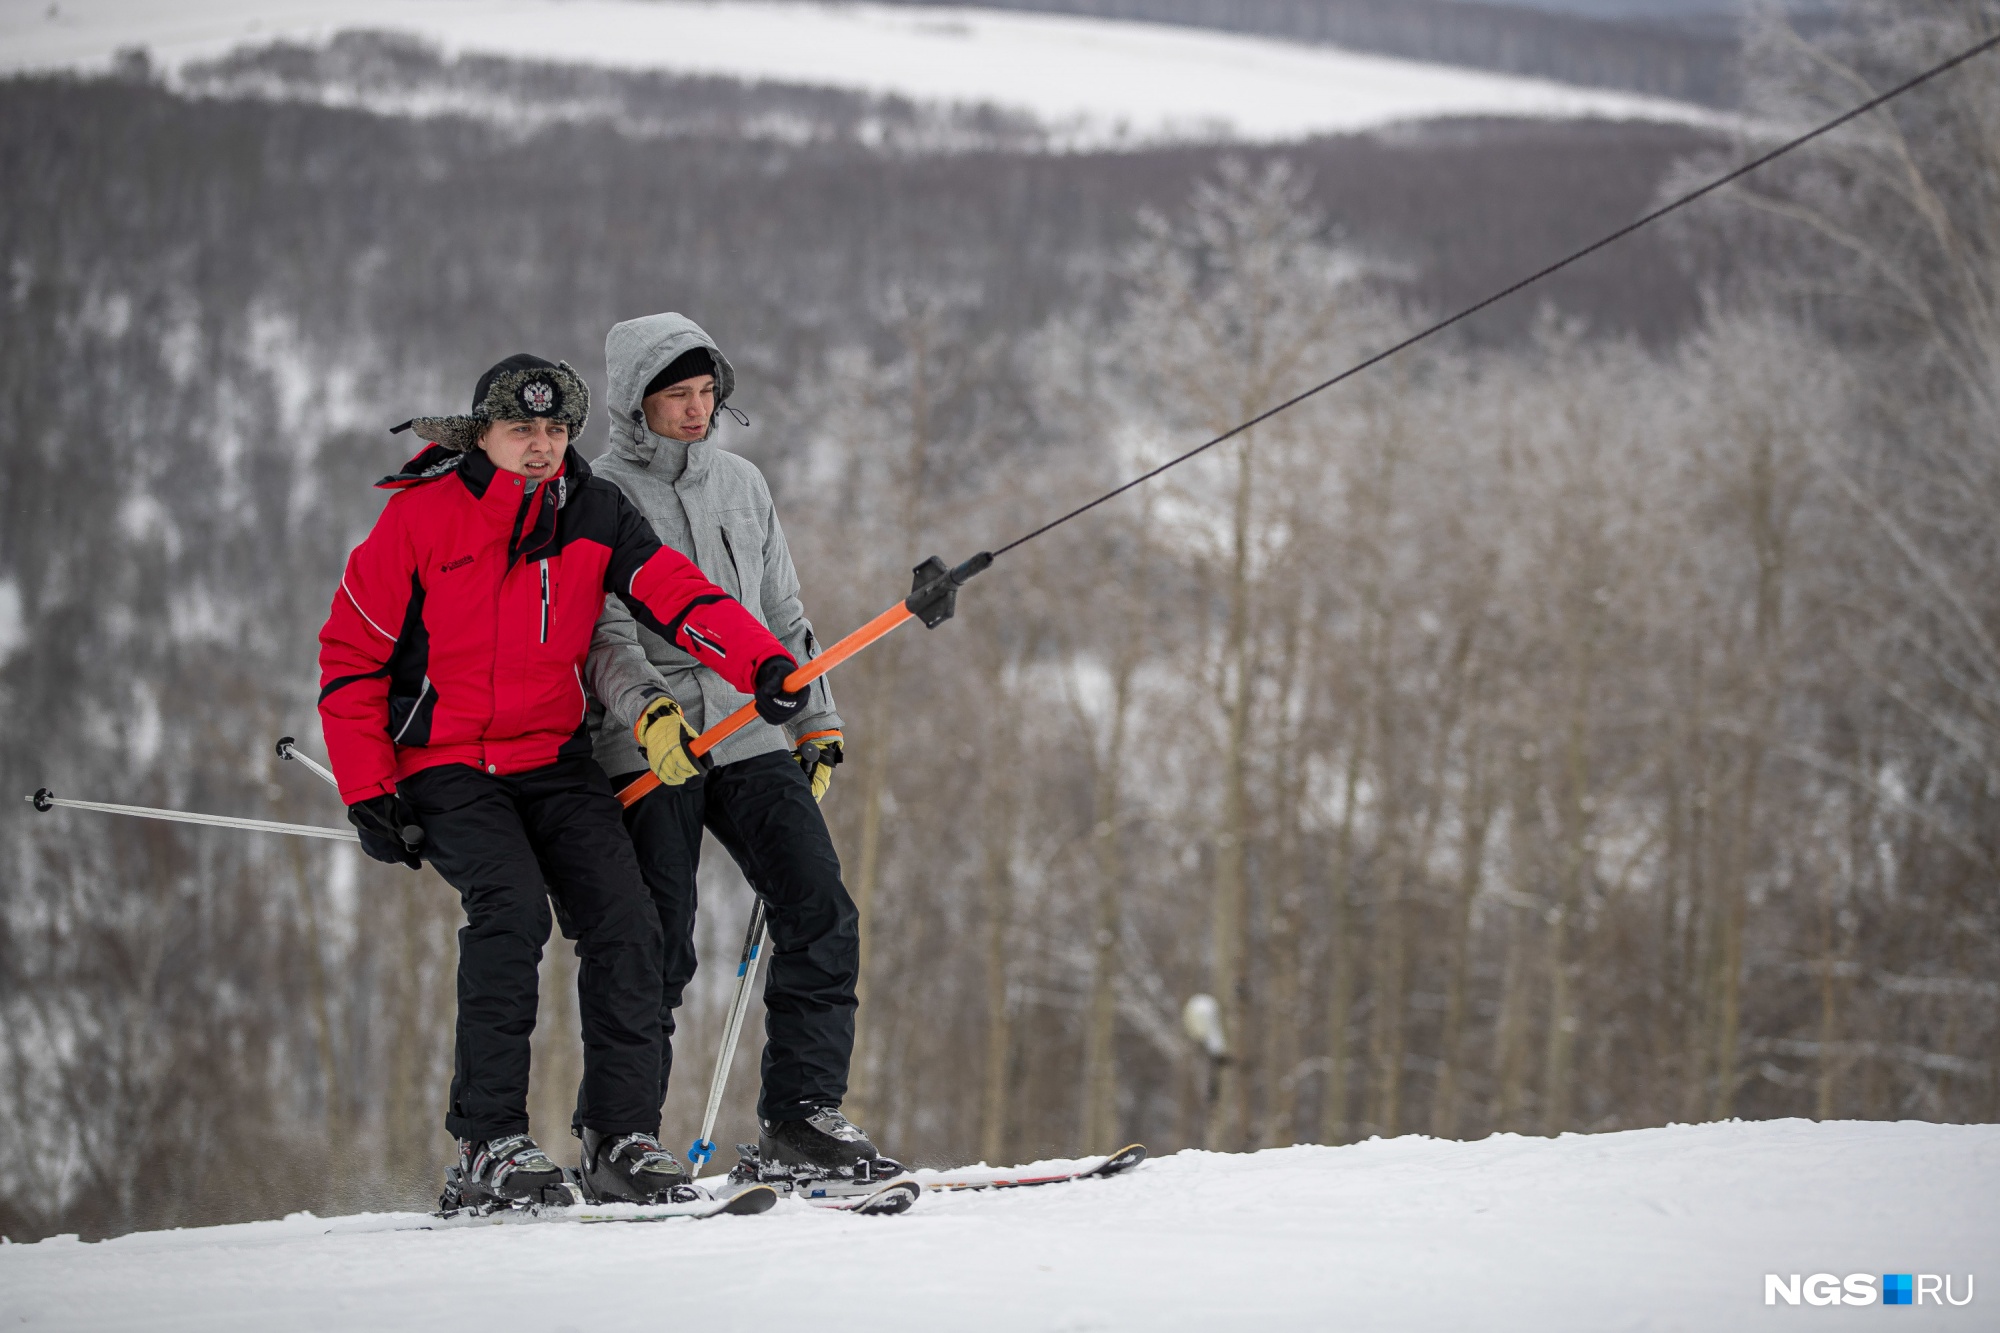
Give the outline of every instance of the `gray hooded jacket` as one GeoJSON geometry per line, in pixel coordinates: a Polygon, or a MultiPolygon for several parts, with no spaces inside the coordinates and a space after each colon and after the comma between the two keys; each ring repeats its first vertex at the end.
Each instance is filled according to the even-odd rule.
{"type": "MultiPolygon", "coordinates": [[[[616,484],[651,522],[659,537],[750,610],[801,663],[818,654],[813,632],[800,603],[798,578],[765,481],[754,464],[705,440],[687,444],[649,431],[640,406],[645,387],[662,368],[694,347],[707,347],[716,360],[718,406],[734,388],[734,369],[702,328],[679,314],[668,313],[617,324],[606,339],[610,451],[590,464],[595,474],[616,484]]],[[[750,700],[696,660],[635,622],[622,605],[610,598],[597,626],[584,675],[594,701],[591,711],[595,758],[613,777],[647,768],[644,752],[632,741],[631,725],[649,701],[663,691],[675,697],[697,731],[722,719],[750,700]]],[[[757,719],[711,752],[718,765],[795,747],[799,736],[842,727],[825,677],[813,683],[805,710],[782,730],[757,719]]]]}

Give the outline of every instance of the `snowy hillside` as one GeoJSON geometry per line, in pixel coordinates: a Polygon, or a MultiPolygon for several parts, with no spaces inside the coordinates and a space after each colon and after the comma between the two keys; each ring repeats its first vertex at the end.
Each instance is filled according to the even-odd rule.
{"type": "Polygon", "coordinates": [[[366,29],[410,34],[440,43],[447,51],[732,77],[905,96],[921,102],[984,103],[1027,112],[1058,131],[1058,141],[1073,146],[1215,138],[1274,141],[1443,116],[1588,117],[1715,123],[1716,113],[1670,101],[1275,40],[1149,24],[995,10],[684,0],[189,0],[169,5],[137,0],[0,0],[0,71],[106,67],[121,48],[142,47],[165,68],[275,39],[322,40],[339,31],[366,29]]]}
{"type": "MultiPolygon", "coordinates": [[[[1288,1330],[1293,1329],[1499,1330],[1736,1329],[1789,1326],[1801,1311],[1765,1309],[1765,1274],[1951,1274],[1955,1296],[1995,1280],[1992,1239],[2000,1233],[2000,1126],[1792,1121],[1706,1125],[1547,1140],[1502,1136],[1471,1144],[1407,1138],[1337,1148],[1303,1147],[1239,1156],[1183,1152],[1115,1180],[988,1195],[927,1196],[902,1219],[857,1219],[787,1202],[765,1217],[594,1227],[563,1225],[353,1234],[307,1214],[265,1223],[138,1235],[87,1246],[66,1238],[0,1249],[0,1300],[7,1327],[33,1329],[666,1329],[1288,1330]]],[[[1925,1304],[1895,1316],[1897,1328],[1992,1328],[1989,1290],[1962,1309],[1925,1304]]],[[[1853,1326],[1882,1315],[1839,1308],[1808,1315],[1813,1328],[1853,1326]]]]}

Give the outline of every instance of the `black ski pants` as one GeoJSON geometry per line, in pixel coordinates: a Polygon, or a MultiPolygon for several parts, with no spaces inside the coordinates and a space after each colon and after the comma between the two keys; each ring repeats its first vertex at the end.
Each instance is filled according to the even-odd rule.
{"type": "Polygon", "coordinates": [[[458,1137],[476,1141],[528,1130],[529,1051],[537,1013],[539,962],[550,931],[550,895],[577,933],[579,1003],[584,1049],[580,1123],[606,1134],[659,1131],[659,1066],[660,924],[649,900],[609,782],[595,761],[583,755],[526,774],[495,776],[461,764],[426,769],[400,782],[398,790],[425,830],[425,853],[442,876],[460,892],[467,919],[460,938],[455,1064],[446,1128],[458,1137]]]}
{"type": "MultiPolygon", "coordinates": [[[[628,809],[624,818],[658,917],[664,949],[658,1023],[661,1036],[658,1090],[663,1101],[671,1068],[675,1012],[695,971],[696,880],[704,826],[715,834],[766,906],[769,936],[765,985],[766,1035],[758,1113],[765,1120],[799,1119],[817,1106],[839,1105],[846,1092],[854,1029],[859,961],[859,915],[842,881],[838,857],[806,775],[789,754],[773,752],[719,766],[682,787],[657,789],[628,809]]],[[[622,788],[636,773],[615,781],[622,788]]]]}

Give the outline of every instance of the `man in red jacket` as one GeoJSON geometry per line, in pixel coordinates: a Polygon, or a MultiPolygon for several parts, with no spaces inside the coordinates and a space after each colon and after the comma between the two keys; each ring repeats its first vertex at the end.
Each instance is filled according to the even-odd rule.
{"type": "MultiPolygon", "coordinates": [[[[462,895],[455,1069],[446,1124],[461,1146],[458,1165],[448,1176],[445,1207],[534,1201],[561,1184],[560,1170],[530,1138],[526,1102],[540,958],[553,894],[576,931],[585,1070],[580,1098],[584,1191],[593,1198],[654,1201],[686,1178],[657,1142],[661,932],[606,776],[592,758],[581,671],[606,594],[616,594],[637,620],[748,694],[775,720],[791,715],[801,698],[781,686],[796,662],[753,616],[659,538],[616,487],[596,478],[568,442],[588,416],[589,390],[568,366],[521,354],[497,364],[477,382],[471,414],[406,422],[433,445],[380,485],[394,491],[370,535],[352,552],[321,638],[321,722],[341,793],[370,856],[417,867],[423,855],[462,895]]],[[[692,763],[662,763],[662,781],[684,781],[692,763]]]]}

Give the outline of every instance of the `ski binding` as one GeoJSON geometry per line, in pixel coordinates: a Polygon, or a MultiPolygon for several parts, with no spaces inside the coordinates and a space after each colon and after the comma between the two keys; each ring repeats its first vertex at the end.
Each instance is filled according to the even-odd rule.
{"type": "Polygon", "coordinates": [[[859,1162],[851,1171],[834,1171],[820,1168],[763,1162],[755,1145],[738,1144],[739,1159],[717,1195],[727,1197],[744,1190],[766,1188],[815,1206],[867,1216],[892,1216],[909,1210],[921,1193],[921,1187],[909,1177],[900,1164],[887,1159],[859,1162]]]}
{"type": "Polygon", "coordinates": [[[562,1222],[587,1223],[644,1222],[750,1215],[766,1212],[778,1202],[778,1191],[755,1184],[720,1197],[692,1184],[676,1187],[670,1199],[650,1204],[589,1200],[572,1170],[565,1169],[563,1183],[543,1189],[539,1200],[462,1202],[458,1190],[458,1175],[456,1167],[447,1170],[447,1184],[437,1212],[422,1220],[397,1226],[393,1229],[437,1229],[464,1226],[562,1222]]]}

